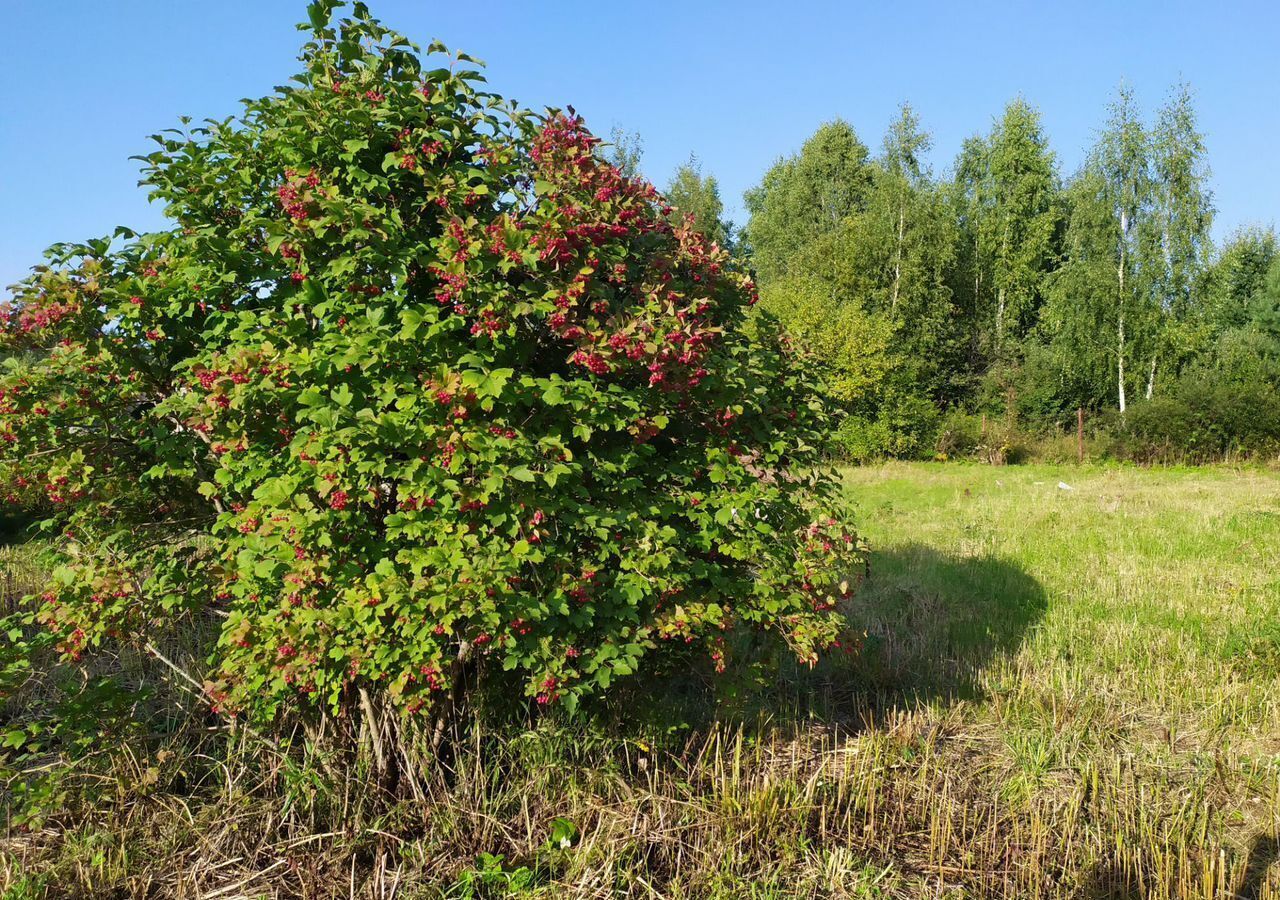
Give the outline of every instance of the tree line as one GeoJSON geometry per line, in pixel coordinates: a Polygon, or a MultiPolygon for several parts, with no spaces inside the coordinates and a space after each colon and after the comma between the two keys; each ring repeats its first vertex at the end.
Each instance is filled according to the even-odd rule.
{"type": "MultiPolygon", "coordinates": [[[[823,123],[795,154],[777,161],[745,196],[748,220],[740,230],[725,221],[717,183],[693,160],[678,169],[668,187],[670,202],[755,268],[765,310],[781,319],[791,334],[824,364],[828,391],[844,410],[831,447],[852,458],[967,452],[993,442],[1019,443],[1074,426],[1077,408],[1087,410],[1093,431],[1118,455],[1201,457],[1274,449],[1280,437],[1280,257],[1273,228],[1240,228],[1219,246],[1211,239],[1214,211],[1207,151],[1189,86],[1178,85],[1154,114],[1147,117],[1129,87],[1119,88],[1082,166],[1065,177],[1036,108],[1020,97],[1010,102],[987,133],[970,137],[946,172],[936,176],[925,162],[932,139],[911,107],[904,104],[875,153],[845,120],[823,123]]],[[[639,143],[624,138],[614,155],[626,166],[639,163],[639,143]]]]}

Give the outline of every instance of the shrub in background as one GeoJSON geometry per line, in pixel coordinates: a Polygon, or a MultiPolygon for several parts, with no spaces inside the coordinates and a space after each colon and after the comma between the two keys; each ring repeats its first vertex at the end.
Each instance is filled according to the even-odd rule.
{"type": "Polygon", "coordinates": [[[939,414],[931,400],[913,394],[888,391],[881,406],[866,413],[851,412],[841,420],[829,439],[832,446],[842,458],[859,463],[885,458],[918,459],[933,455],[937,438],[939,414]]]}
{"type": "Polygon", "coordinates": [[[1169,394],[1134,404],[1126,415],[1125,429],[1131,441],[1129,453],[1139,459],[1185,458],[1194,461],[1219,459],[1235,454],[1274,453],[1280,445],[1280,399],[1271,385],[1264,382],[1228,382],[1201,372],[1194,371],[1180,378],[1169,394]]]}
{"type": "Polygon", "coordinates": [[[825,412],[806,375],[761,322],[757,341],[742,330],[755,289],[724,252],[688,225],[673,226],[655,189],[600,160],[596,140],[574,115],[533,116],[484,91],[465,54],[435,63],[356,7],[353,17],[331,24],[335,1],[313,2],[303,70],[291,87],[248,104],[240,118],[161,137],[144,178],[175,224],[168,231],[57,247],[2,312],[6,346],[41,352],[9,359],[0,378],[0,458],[12,467],[11,492],[52,503],[61,564],[38,602],[40,615],[72,660],[115,641],[139,642],[201,610],[218,612],[222,628],[206,690],[219,707],[268,717],[298,706],[346,713],[376,700],[409,713],[443,711],[469,671],[480,668],[545,704],[608,688],[664,648],[697,648],[722,665],[726,630],[749,627],[779,636],[805,661],[837,642],[857,540],[833,508],[832,482],[816,469],[825,412]]]}
{"type": "Polygon", "coordinates": [[[939,422],[935,449],[938,455],[947,458],[961,458],[977,453],[985,438],[981,416],[957,408],[948,411],[939,422]]]}

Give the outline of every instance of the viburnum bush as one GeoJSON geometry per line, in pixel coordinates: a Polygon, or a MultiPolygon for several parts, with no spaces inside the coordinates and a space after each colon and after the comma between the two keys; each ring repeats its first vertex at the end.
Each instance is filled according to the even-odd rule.
{"type": "Polygon", "coordinates": [[[343,710],[363,691],[409,713],[430,709],[474,667],[510,679],[539,703],[574,703],[668,649],[707,654],[723,666],[727,631],[746,628],[777,634],[805,661],[838,643],[843,623],[835,605],[851,591],[858,541],[839,515],[815,445],[824,414],[807,375],[765,323],[748,322],[755,288],[737,264],[688,225],[676,224],[655,189],[602,160],[597,141],[574,114],[532,115],[483,90],[474,60],[433,45],[426,55],[370,18],[362,4],[338,22],[334,0],[312,3],[303,70],[291,86],[247,105],[241,117],[164,134],[144,164],[144,182],[167,207],[171,230],[55,247],[2,312],[7,361],[0,384],[0,452],[10,501],[52,503],[61,564],[37,607],[71,659],[118,640],[145,644],[199,612],[216,612],[221,631],[205,690],[221,709],[269,716],[297,706],[343,710]]]}

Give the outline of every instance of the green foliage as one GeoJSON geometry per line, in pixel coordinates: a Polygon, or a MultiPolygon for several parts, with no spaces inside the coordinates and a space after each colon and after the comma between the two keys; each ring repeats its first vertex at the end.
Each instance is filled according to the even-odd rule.
{"type": "Polygon", "coordinates": [[[352,18],[329,22],[336,2],[312,3],[310,37],[293,85],[247,105],[240,117],[166,133],[145,160],[145,182],[175,223],[168,231],[52,248],[51,263],[19,286],[3,317],[10,357],[0,378],[2,462],[13,469],[11,489],[52,503],[60,564],[38,605],[68,659],[123,641],[147,646],[159,630],[212,609],[223,623],[206,692],[219,707],[266,717],[291,708],[350,710],[365,691],[409,712],[435,710],[477,667],[541,704],[606,689],[660,651],[679,659],[692,647],[722,663],[725,632],[744,627],[778,636],[806,661],[836,641],[857,540],[835,517],[816,442],[826,414],[806,375],[763,326],[754,341],[743,330],[754,285],[695,228],[668,223],[657,191],[600,158],[598,140],[572,115],[534,116],[485,91],[473,60],[433,44],[425,56],[356,7],[352,18]]]}
{"type": "MultiPolygon", "coordinates": [[[[1200,286],[1205,307],[1205,316],[1215,328],[1222,330],[1247,324],[1250,319],[1250,308],[1255,298],[1262,294],[1268,282],[1268,273],[1277,258],[1277,243],[1274,231],[1254,228],[1239,230],[1230,237],[1201,275],[1200,286]]],[[[1272,294],[1280,297],[1280,289],[1272,294]]]]}
{"type": "Polygon", "coordinates": [[[696,157],[691,156],[688,162],[678,167],[666,191],[666,198],[675,209],[675,216],[692,216],[694,227],[708,239],[722,247],[730,248],[732,244],[732,227],[723,220],[723,204],[716,179],[710,175],[703,176],[700,164],[696,157]]]}
{"type": "Polygon", "coordinates": [[[638,132],[629,132],[616,124],[610,131],[610,141],[604,148],[604,158],[614,165],[625,177],[634,178],[641,176],[641,163],[643,155],[643,140],[638,132]]]}
{"type": "MultiPolygon", "coordinates": [[[[1208,234],[1214,218],[1204,139],[1199,130],[1189,88],[1180,85],[1148,127],[1131,90],[1121,87],[1085,166],[1063,186],[1037,111],[1020,98],[1010,102],[989,133],[966,141],[947,184],[936,183],[923,162],[931,141],[908,105],[890,125],[880,156],[872,160],[846,123],[825,124],[795,155],[776,164],[747,196],[751,217],[744,232],[760,274],[763,303],[825,371],[824,390],[846,415],[832,430],[831,449],[853,459],[964,451],[1002,462],[1039,438],[1073,428],[1076,409],[1126,411],[1136,401],[1172,396],[1190,373],[1218,384],[1280,384],[1280,274],[1274,233],[1259,230],[1240,232],[1216,258],[1208,234]],[[1005,433],[979,445],[937,422],[954,411],[986,414],[1005,433]]],[[[1204,418],[1173,451],[1194,456],[1209,446],[1266,448],[1267,441],[1204,418]],[[1221,436],[1203,445],[1200,434],[1221,436]]],[[[1110,432],[1125,455],[1150,454],[1155,445],[1120,421],[1110,432]]],[[[1179,403],[1184,416],[1210,415],[1202,402],[1179,403]]],[[[1154,436],[1143,411],[1142,435],[1154,436]]]]}
{"type": "Polygon", "coordinates": [[[824,282],[816,278],[798,276],[780,281],[762,290],[762,307],[786,323],[787,331],[821,362],[827,394],[849,408],[873,409],[877,404],[883,387],[893,373],[907,365],[894,348],[894,331],[888,319],[872,314],[857,302],[841,302],[824,282]]]}
{"type": "Polygon", "coordinates": [[[938,427],[938,434],[936,447],[938,456],[943,459],[958,458],[975,454],[982,445],[985,438],[983,430],[983,420],[981,416],[958,409],[953,409],[941,418],[938,427]]]}
{"type": "Polygon", "coordinates": [[[931,456],[938,434],[939,413],[935,405],[927,399],[910,394],[899,396],[887,396],[873,419],[854,414],[844,418],[833,437],[836,445],[849,460],[864,462],[887,456],[910,459],[931,456]]]}
{"type": "Polygon", "coordinates": [[[1127,417],[1127,431],[1137,443],[1128,450],[1135,457],[1185,456],[1195,460],[1220,458],[1232,454],[1255,452],[1275,452],[1280,449],[1280,400],[1271,384],[1255,382],[1229,383],[1200,372],[1192,372],[1180,379],[1169,394],[1134,404],[1127,417]]]}
{"type": "Polygon", "coordinates": [[[945,272],[954,260],[955,233],[946,196],[932,187],[922,158],[931,143],[910,108],[905,106],[887,134],[881,156],[872,162],[849,126],[839,122],[822,127],[795,158],[777,164],[747,199],[753,214],[747,230],[752,257],[760,269],[762,303],[824,371],[825,392],[846,414],[834,431],[831,449],[857,460],[882,455],[916,456],[930,448],[938,415],[936,405],[952,388],[947,372],[962,351],[955,328],[957,318],[945,272]],[[819,204],[826,212],[815,219],[812,204],[819,204]]]}
{"type": "Polygon", "coordinates": [[[745,230],[754,265],[764,285],[792,271],[792,264],[801,250],[815,240],[839,230],[849,214],[863,207],[871,182],[871,172],[868,166],[869,151],[846,122],[838,120],[821,126],[805,143],[798,155],[780,161],[768,170],[759,186],[746,192],[744,199],[751,218],[745,230]]]}
{"type": "Polygon", "coordinates": [[[1044,134],[1038,112],[1020,98],[1010,103],[988,137],[968,146],[957,171],[965,200],[964,214],[973,234],[973,307],[979,322],[980,341],[995,359],[1014,357],[1014,347],[1025,337],[1043,299],[1046,276],[1052,266],[1061,214],[1055,160],[1044,134]]]}

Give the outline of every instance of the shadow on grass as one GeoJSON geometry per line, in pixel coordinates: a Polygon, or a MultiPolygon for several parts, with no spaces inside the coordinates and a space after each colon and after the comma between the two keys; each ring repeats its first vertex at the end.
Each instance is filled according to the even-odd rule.
{"type": "Polygon", "coordinates": [[[635,686],[640,695],[625,703],[628,723],[648,718],[645,707],[660,707],[659,720],[680,719],[686,727],[698,728],[716,721],[748,725],[762,721],[783,727],[816,721],[856,730],[876,722],[891,711],[930,702],[948,703],[981,697],[980,675],[994,660],[1016,651],[1027,633],[1044,614],[1047,599],[1040,583],[1014,562],[993,557],[953,557],[921,544],[906,544],[871,553],[869,560],[869,576],[844,611],[855,634],[865,634],[860,648],[846,655],[828,658],[812,670],[796,664],[786,651],[752,641],[733,647],[738,664],[719,677],[707,672],[691,679],[686,673],[644,680],[635,686]],[[660,704],[643,702],[661,696],[660,704]]]}
{"type": "MultiPolygon", "coordinates": [[[[1158,873],[1146,873],[1104,861],[1093,869],[1084,885],[1076,895],[1076,900],[1143,900],[1154,891],[1163,890],[1172,896],[1170,887],[1161,884],[1158,873]]],[[[1264,892],[1268,886],[1268,875],[1280,858],[1280,836],[1264,832],[1255,838],[1249,850],[1241,880],[1229,896],[1238,900],[1257,900],[1273,894],[1264,892]]],[[[1273,880],[1272,885],[1280,883],[1273,880]]]]}
{"type": "Polygon", "coordinates": [[[1260,900],[1267,882],[1268,873],[1280,858],[1280,834],[1263,833],[1256,837],[1251,847],[1242,884],[1238,888],[1236,895],[1240,900],[1260,900]]]}
{"type": "Polygon", "coordinates": [[[852,677],[860,690],[892,696],[946,700],[979,698],[979,675],[996,658],[1016,651],[1027,633],[1044,614],[1047,599],[1043,587],[1018,564],[996,557],[953,557],[921,544],[906,544],[870,555],[870,575],[847,612],[851,623],[867,632],[863,647],[843,668],[847,677],[852,677]]]}
{"type": "Polygon", "coordinates": [[[37,535],[37,526],[39,517],[34,513],[24,510],[5,509],[0,511],[0,547],[16,547],[27,543],[37,535]]]}

